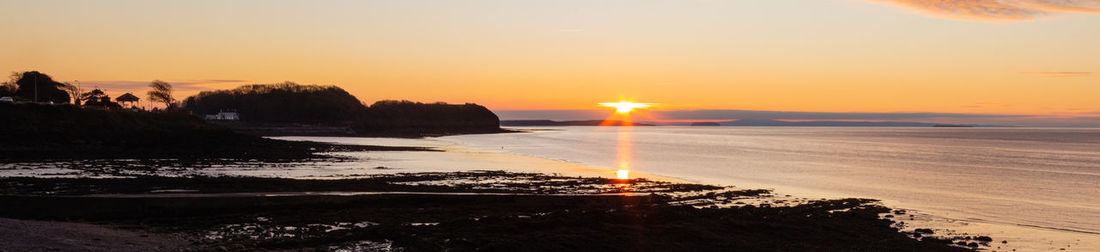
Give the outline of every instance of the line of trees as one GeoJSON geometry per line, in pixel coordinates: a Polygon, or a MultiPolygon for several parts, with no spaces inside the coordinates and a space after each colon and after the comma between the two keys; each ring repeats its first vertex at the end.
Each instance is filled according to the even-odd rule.
{"type": "Polygon", "coordinates": [[[18,98],[22,100],[39,102],[66,103],[70,103],[71,99],[70,92],[72,84],[62,83],[54,80],[48,75],[35,71],[21,72],[23,73],[15,72],[10,75],[9,81],[5,82],[0,89],[0,96],[8,96],[18,98]]]}
{"type": "Polygon", "coordinates": [[[183,101],[182,108],[198,115],[213,114],[225,111],[237,111],[242,122],[266,124],[295,123],[321,124],[347,126],[362,134],[369,134],[383,132],[415,135],[430,133],[489,132],[499,131],[499,118],[485,107],[474,104],[420,103],[418,102],[385,100],[366,106],[346,91],[335,86],[301,85],[291,82],[266,85],[259,84],[243,86],[229,90],[204,91],[183,101]]]}
{"type": "MultiPolygon", "coordinates": [[[[56,81],[49,75],[36,71],[27,71],[25,72],[14,72],[9,76],[9,80],[0,84],[0,97],[11,97],[21,102],[36,102],[60,104],[70,103],[74,105],[96,108],[112,109],[123,108],[118,102],[114,101],[102,90],[98,88],[84,93],[77,85],[56,81]]],[[[172,85],[163,81],[155,80],[148,86],[152,89],[146,93],[150,101],[165,104],[166,109],[172,109],[178,106],[172,95],[173,91],[172,85]]],[[[138,98],[123,95],[133,100],[138,98]]]]}
{"type": "Polygon", "coordinates": [[[374,103],[365,110],[355,126],[357,130],[365,132],[380,131],[391,131],[398,130],[412,132],[446,132],[450,131],[469,132],[490,131],[499,129],[499,118],[487,108],[473,103],[459,104],[449,104],[441,102],[433,103],[423,103],[404,100],[399,101],[393,100],[382,100],[374,103]]]}
{"type": "MultiPolygon", "coordinates": [[[[380,101],[366,107],[360,100],[341,88],[334,86],[302,85],[291,82],[248,85],[228,90],[203,91],[180,102],[174,98],[172,84],[159,80],[154,80],[147,86],[151,89],[146,93],[149,101],[164,104],[168,110],[182,109],[196,115],[214,114],[225,111],[234,111],[238,113],[241,121],[265,124],[298,123],[348,126],[359,132],[394,132],[411,134],[469,132],[490,132],[499,130],[499,118],[483,106],[472,104],[423,103],[407,101],[380,101]]],[[[0,86],[0,96],[13,96],[24,102],[32,101],[57,103],[69,103],[90,108],[117,109],[122,107],[117,101],[128,103],[138,101],[137,97],[128,93],[120,96],[121,100],[113,100],[101,88],[83,93],[77,86],[53,80],[50,76],[36,71],[13,73],[9,81],[0,86]]]]}
{"type": "Polygon", "coordinates": [[[301,85],[291,82],[285,82],[276,84],[265,85],[261,84],[247,85],[228,90],[203,91],[196,95],[186,98],[183,102],[183,107],[187,110],[199,115],[214,114],[224,111],[237,111],[243,121],[266,123],[316,123],[349,122],[357,119],[361,111],[365,108],[358,99],[339,87],[333,86],[301,85]]]}

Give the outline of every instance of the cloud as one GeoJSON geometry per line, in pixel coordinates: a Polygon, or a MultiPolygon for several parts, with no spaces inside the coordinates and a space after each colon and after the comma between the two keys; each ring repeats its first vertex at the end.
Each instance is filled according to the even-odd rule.
{"type": "MultiPolygon", "coordinates": [[[[824,112],[770,111],[747,110],[669,110],[665,111],[651,111],[643,118],[636,118],[643,121],[717,121],[740,120],[773,120],[796,121],[874,121],[919,122],[954,124],[1003,125],[1046,127],[1100,127],[1100,111],[1056,116],[1009,114],[940,113],[928,112],[868,113],[824,112]]],[[[535,120],[539,119],[560,120],[597,120],[606,118],[610,112],[606,110],[494,110],[501,120],[535,120]]]]}
{"type": "Polygon", "coordinates": [[[1017,21],[1027,21],[1056,14],[1072,12],[1079,13],[1100,13],[1100,0],[872,0],[870,1],[884,2],[915,9],[931,15],[948,18],[992,22],[1017,21]]]}
{"type": "Polygon", "coordinates": [[[664,119],[692,119],[721,120],[725,119],[756,120],[859,120],[892,121],[912,120],[917,121],[926,121],[938,119],[959,118],[977,119],[990,118],[1023,117],[1022,115],[984,114],[948,113],[909,112],[887,113],[857,113],[835,112],[807,112],[773,111],[735,110],[677,110],[673,111],[654,111],[655,116],[664,119]]]}
{"type": "MultiPolygon", "coordinates": [[[[146,93],[149,89],[148,85],[152,80],[101,80],[97,81],[80,81],[79,86],[85,92],[98,88],[106,92],[109,96],[116,97],[125,93],[131,93],[140,97],[144,98],[146,93]]],[[[206,90],[231,88],[251,82],[246,80],[219,79],[215,80],[163,80],[173,85],[174,95],[178,99],[193,95],[206,90]]]]}
{"type": "MultiPolygon", "coordinates": [[[[104,80],[100,81],[80,81],[81,89],[90,90],[98,88],[107,91],[122,91],[143,90],[148,88],[150,80],[104,80]]],[[[248,82],[247,80],[202,80],[180,81],[175,81],[165,80],[170,83],[176,91],[196,91],[207,90],[212,86],[216,86],[222,84],[230,84],[237,85],[248,82]]]]}
{"type": "MultiPolygon", "coordinates": [[[[648,111],[651,116],[664,120],[731,120],[735,119],[750,120],[920,120],[938,118],[991,118],[1026,117],[1026,115],[984,114],[950,113],[903,112],[897,113],[857,113],[835,112],[803,112],[781,111],[735,110],[668,110],[666,111],[648,111]]],[[[504,120],[520,120],[541,119],[564,120],[577,120],[584,119],[588,120],[601,119],[607,116],[608,111],[594,110],[504,110],[495,112],[504,120]]]]}
{"type": "Polygon", "coordinates": [[[1047,77],[1056,77],[1060,78],[1069,77],[1084,77],[1088,76],[1092,74],[1092,72],[1020,72],[1017,74],[1032,75],[1047,77]]]}

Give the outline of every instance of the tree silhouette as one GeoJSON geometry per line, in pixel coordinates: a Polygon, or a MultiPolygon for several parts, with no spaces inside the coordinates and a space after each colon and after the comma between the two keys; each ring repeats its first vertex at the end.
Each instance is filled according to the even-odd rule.
{"type": "Polygon", "coordinates": [[[111,101],[110,97],[103,91],[99,89],[96,89],[80,95],[80,100],[82,100],[85,107],[89,107],[109,109],[122,108],[118,103],[111,101]]]}
{"type": "Polygon", "coordinates": [[[364,115],[356,126],[356,130],[365,132],[380,131],[399,131],[418,134],[448,132],[488,132],[499,130],[499,119],[493,112],[482,106],[470,103],[465,104],[425,103],[406,101],[383,100],[373,104],[366,109],[364,115]]]}
{"type": "Polygon", "coordinates": [[[64,84],[66,85],[61,88],[66,91],[72,98],[73,96],[72,103],[77,106],[81,105],[80,99],[77,97],[80,97],[81,93],[81,91],[77,86],[70,83],[66,83],[64,84]]]}
{"type": "Polygon", "coordinates": [[[234,111],[238,112],[242,121],[266,123],[328,123],[353,121],[360,115],[364,108],[360,101],[341,88],[333,86],[301,85],[291,82],[266,85],[260,84],[243,86],[230,90],[204,91],[183,100],[183,108],[196,114],[213,114],[223,111],[234,111]]]}
{"type": "Polygon", "coordinates": [[[14,71],[10,76],[10,80],[2,83],[0,83],[0,97],[14,96],[18,89],[18,87],[16,83],[20,76],[20,74],[14,71]]]}
{"type": "Polygon", "coordinates": [[[150,101],[164,103],[167,109],[173,108],[174,100],[172,96],[173,88],[169,83],[159,80],[155,80],[150,83],[149,87],[153,89],[147,92],[150,101]]]}
{"type": "Polygon", "coordinates": [[[16,84],[18,88],[16,95],[25,99],[40,102],[69,103],[70,99],[68,92],[62,89],[66,86],[66,84],[55,81],[48,75],[35,71],[28,71],[20,74],[16,84]]]}

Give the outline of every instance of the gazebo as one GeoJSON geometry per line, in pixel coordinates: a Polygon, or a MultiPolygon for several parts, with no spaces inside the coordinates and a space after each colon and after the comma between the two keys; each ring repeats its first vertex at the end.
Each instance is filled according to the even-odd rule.
{"type": "Polygon", "coordinates": [[[140,99],[140,98],[130,93],[126,93],[116,98],[116,101],[123,105],[123,107],[134,107],[136,104],[140,99]]]}

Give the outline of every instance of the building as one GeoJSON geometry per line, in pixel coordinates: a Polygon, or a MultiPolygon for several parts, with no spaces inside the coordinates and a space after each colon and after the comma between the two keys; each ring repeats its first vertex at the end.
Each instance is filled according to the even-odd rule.
{"type": "Polygon", "coordinates": [[[120,103],[122,107],[127,108],[127,107],[132,108],[136,107],[140,99],[140,98],[130,93],[126,93],[114,99],[119,103],[120,103]]]}
{"type": "Polygon", "coordinates": [[[237,112],[231,111],[220,111],[219,113],[215,114],[208,114],[204,116],[205,121],[206,120],[222,120],[235,121],[239,120],[239,116],[237,112]]]}

